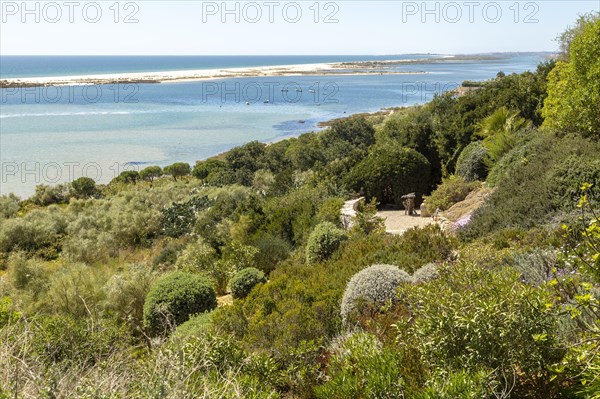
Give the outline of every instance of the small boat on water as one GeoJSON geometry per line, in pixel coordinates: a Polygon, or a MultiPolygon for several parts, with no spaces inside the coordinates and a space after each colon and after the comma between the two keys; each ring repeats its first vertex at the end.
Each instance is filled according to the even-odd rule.
{"type": "Polygon", "coordinates": [[[264,104],[268,104],[269,102],[269,100],[265,100],[264,103],[264,104]]]}
{"type": "Polygon", "coordinates": [[[303,124],[306,122],[303,120],[299,120],[298,123],[303,124]]]}
{"type": "Polygon", "coordinates": [[[283,92],[287,92],[290,91],[286,88],[282,88],[281,91],[283,92]]]}
{"type": "Polygon", "coordinates": [[[297,92],[302,92],[302,89],[301,88],[297,88],[296,91],[297,92]]]}
{"type": "Polygon", "coordinates": [[[313,89],[309,89],[308,92],[311,93],[315,93],[315,90],[313,89]]]}

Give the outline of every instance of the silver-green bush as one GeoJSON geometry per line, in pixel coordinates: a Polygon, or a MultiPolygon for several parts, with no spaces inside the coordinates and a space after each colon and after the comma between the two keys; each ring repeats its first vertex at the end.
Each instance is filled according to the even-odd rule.
{"type": "Polygon", "coordinates": [[[418,269],[414,272],[412,277],[414,283],[421,283],[429,281],[435,279],[439,276],[438,267],[433,263],[428,263],[418,269]]]}
{"type": "Polygon", "coordinates": [[[347,322],[350,317],[361,310],[360,308],[378,306],[382,306],[396,298],[396,289],[400,284],[412,282],[412,277],[406,272],[393,265],[372,265],[354,275],[347,284],[342,300],[341,307],[341,315],[344,322],[347,322]]]}

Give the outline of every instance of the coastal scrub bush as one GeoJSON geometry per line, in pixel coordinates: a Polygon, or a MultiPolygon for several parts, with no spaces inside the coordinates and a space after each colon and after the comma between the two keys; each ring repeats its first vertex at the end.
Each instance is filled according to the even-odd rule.
{"type": "Polygon", "coordinates": [[[73,194],[76,198],[81,198],[83,199],[92,197],[96,195],[97,191],[96,184],[94,180],[88,177],[83,176],[71,182],[71,186],[73,194]]]}
{"type": "Polygon", "coordinates": [[[599,137],[600,128],[600,43],[598,39],[600,35],[600,17],[598,13],[593,13],[581,20],[581,25],[568,45],[568,60],[557,62],[555,67],[548,76],[548,96],[543,107],[544,126],[568,132],[578,133],[588,137],[599,137]]]}
{"type": "Polygon", "coordinates": [[[58,204],[65,203],[69,201],[69,189],[67,185],[61,184],[56,185],[52,186],[42,184],[36,186],[34,195],[29,198],[28,200],[37,205],[43,206],[47,206],[53,204],[58,204]]]}
{"type": "Polygon", "coordinates": [[[428,211],[433,214],[438,208],[443,211],[448,209],[456,203],[464,200],[470,192],[480,186],[480,182],[467,182],[461,177],[452,174],[450,177],[443,179],[442,183],[427,197],[425,203],[428,211]]]}
{"type": "Polygon", "coordinates": [[[213,247],[209,245],[200,238],[196,241],[192,242],[186,246],[175,262],[176,269],[181,271],[190,272],[205,272],[210,275],[210,271],[214,266],[214,264],[217,260],[217,254],[213,247]]]}
{"type": "Polygon", "coordinates": [[[141,328],[143,321],[143,308],[146,296],[157,276],[149,267],[141,264],[134,264],[132,265],[127,265],[122,271],[111,276],[102,288],[104,292],[103,308],[122,322],[130,324],[135,329],[141,328]]]}
{"type": "Polygon", "coordinates": [[[396,301],[396,290],[401,284],[413,282],[410,275],[396,266],[380,264],[374,265],[362,270],[351,278],[347,285],[342,298],[340,312],[342,319],[346,322],[356,314],[360,313],[364,310],[372,310],[377,311],[389,302],[396,301]]]}
{"type": "Polygon", "coordinates": [[[427,282],[431,280],[435,279],[439,277],[439,273],[438,268],[434,263],[428,263],[418,269],[412,274],[413,282],[417,284],[427,282]]]}
{"type": "Polygon", "coordinates": [[[315,396],[320,399],[335,399],[358,398],[370,399],[397,398],[403,397],[402,354],[395,348],[383,345],[374,335],[363,332],[356,332],[340,339],[335,343],[328,361],[324,383],[315,388],[315,396]]]}
{"type": "Polygon", "coordinates": [[[429,186],[430,170],[430,163],[423,155],[412,149],[406,148],[392,142],[374,144],[369,151],[369,155],[352,169],[348,177],[350,186],[358,192],[363,192],[369,202],[374,196],[381,203],[393,203],[397,205],[402,205],[402,196],[412,192],[416,192],[418,200],[424,194],[429,186]]]}
{"type": "Polygon", "coordinates": [[[308,238],[306,249],[306,259],[307,263],[314,263],[326,260],[337,250],[340,245],[347,237],[346,232],[329,222],[323,222],[317,225],[308,238]]]}
{"type": "Polygon", "coordinates": [[[590,198],[598,197],[600,193],[600,159],[596,156],[590,156],[572,155],[561,161],[552,167],[547,176],[550,194],[559,207],[570,207],[579,200],[580,188],[584,182],[592,185],[588,194],[590,198]]]}
{"type": "Polygon", "coordinates": [[[197,196],[187,201],[180,203],[174,203],[169,207],[162,210],[160,224],[162,233],[170,237],[177,237],[190,232],[195,223],[198,212],[209,206],[211,202],[207,196],[197,196]]]}
{"type": "Polygon", "coordinates": [[[466,146],[461,152],[457,160],[456,167],[456,174],[462,178],[467,182],[470,182],[480,180],[485,180],[488,173],[488,169],[486,161],[488,154],[487,149],[483,146],[481,141],[475,141],[466,146]]]}
{"type": "Polygon", "coordinates": [[[212,324],[212,318],[214,314],[214,310],[209,312],[201,313],[190,317],[189,320],[177,326],[176,330],[174,334],[175,338],[184,340],[190,337],[199,337],[210,331],[212,324]]]}
{"type": "Polygon", "coordinates": [[[139,174],[140,179],[147,181],[151,183],[155,180],[154,179],[158,178],[162,176],[163,172],[162,168],[159,166],[148,166],[140,171],[139,174]]]}
{"type": "Polygon", "coordinates": [[[279,237],[268,234],[264,234],[252,242],[253,247],[258,248],[259,252],[255,257],[256,267],[267,274],[274,270],[277,264],[288,258],[292,249],[290,243],[279,237]]]}
{"type": "Polygon", "coordinates": [[[231,279],[229,283],[231,294],[235,299],[245,298],[257,284],[265,283],[267,280],[263,272],[253,267],[249,267],[238,271],[231,279]]]}
{"type": "MultiPolygon", "coordinates": [[[[427,283],[399,288],[399,294],[412,312],[410,320],[401,320],[397,323],[398,341],[418,339],[420,343],[419,348],[425,362],[429,364],[432,370],[476,370],[487,369],[513,376],[513,370],[522,371],[515,375],[515,391],[522,390],[514,397],[528,397],[524,390],[546,393],[552,384],[549,374],[548,367],[561,359],[564,352],[558,348],[556,321],[546,307],[551,300],[551,294],[547,291],[524,284],[519,281],[520,274],[509,268],[489,270],[467,262],[462,262],[440,271],[440,277],[427,283]]],[[[510,381],[503,382],[510,385],[510,381]]]]}
{"type": "Polygon", "coordinates": [[[0,196],[0,219],[7,219],[16,216],[20,208],[20,199],[12,193],[11,194],[5,195],[0,196]]]}
{"type": "Polygon", "coordinates": [[[135,184],[136,182],[140,180],[140,175],[138,171],[134,170],[126,170],[122,172],[121,172],[118,177],[118,181],[120,181],[127,184],[131,183],[135,184]]]}
{"type": "Polygon", "coordinates": [[[180,272],[174,272],[163,278],[153,285],[146,297],[143,311],[144,325],[151,334],[156,335],[165,334],[176,326],[188,320],[191,315],[212,310],[217,306],[216,294],[209,280],[202,275],[180,272]]]}
{"type": "Polygon", "coordinates": [[[177,177],[178,178],[189,175],[191,172],[191,168],[189,164],[184,162],[178,162],[167,166],[163,168],[163,174],[169,175],[173,177],[174,181],[177,181],[177,177]]]}

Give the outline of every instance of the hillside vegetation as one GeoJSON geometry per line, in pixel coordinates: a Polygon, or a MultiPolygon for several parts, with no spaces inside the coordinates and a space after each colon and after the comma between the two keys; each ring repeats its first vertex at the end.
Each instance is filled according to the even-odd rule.
{"type": "Polygon", "coordinates": [[[0,398],[323,398],[421,399],[494,398],[600,398],[600,101],[600,18],[590,14],[563,35],[561,60],[544,62],[533,72],[499,76],[464,95],[444,94],[423,105],[397,110],[388,116],[352,117],[336,122],[325,130],[270,144],[252,142],[192,166],[183,163],[124,172],[106,186],[85,177],[61,186],[39,186],[32,198],[22,201],[13,195],[0,197],[0,398]],[[401,195],[413,192],[430,207],[446,210],[482,186],[491,192],[483,205],[467,218],[456,221],[448,233],[435,225],[412,229],[400,236],[386,234],[375,214],[377,203],[402,205],[401,195]],[[365,195],[354,226],[346,231],[339,220],[343,201],[365,195]]]}

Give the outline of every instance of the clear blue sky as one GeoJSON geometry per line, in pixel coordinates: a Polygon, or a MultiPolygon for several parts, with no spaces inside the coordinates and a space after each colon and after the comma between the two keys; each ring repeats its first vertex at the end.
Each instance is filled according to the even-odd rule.
{"type": "Polygon", "coordinates": [[[135,55],[148,54],[163,55],[186,54],[194,55],[249,54],[364,54],[435,53],[461,53],[515,51],[551,51],[556,48],[555,37],[582,13],[600,10],[600,0],[484,1],[427,2],[417,1],[284,1],[228,2],[226,7],[233,12],[226,14],[221,2],[181,1],[117,1],[119,12],[111,7],[117,0],[91,2],[83,0],[76,6],[67,6],[64,1],[48,2],[28,2],[27,10],[23,9],[21,1],[1,1],[0,54],[59,54],[90,55],[94,54],[135,55]],[[130,18],[131,23],[123,23],[129,14],[130,18]],[[330,23],[324,23],[328,15],[330,23]]]}

